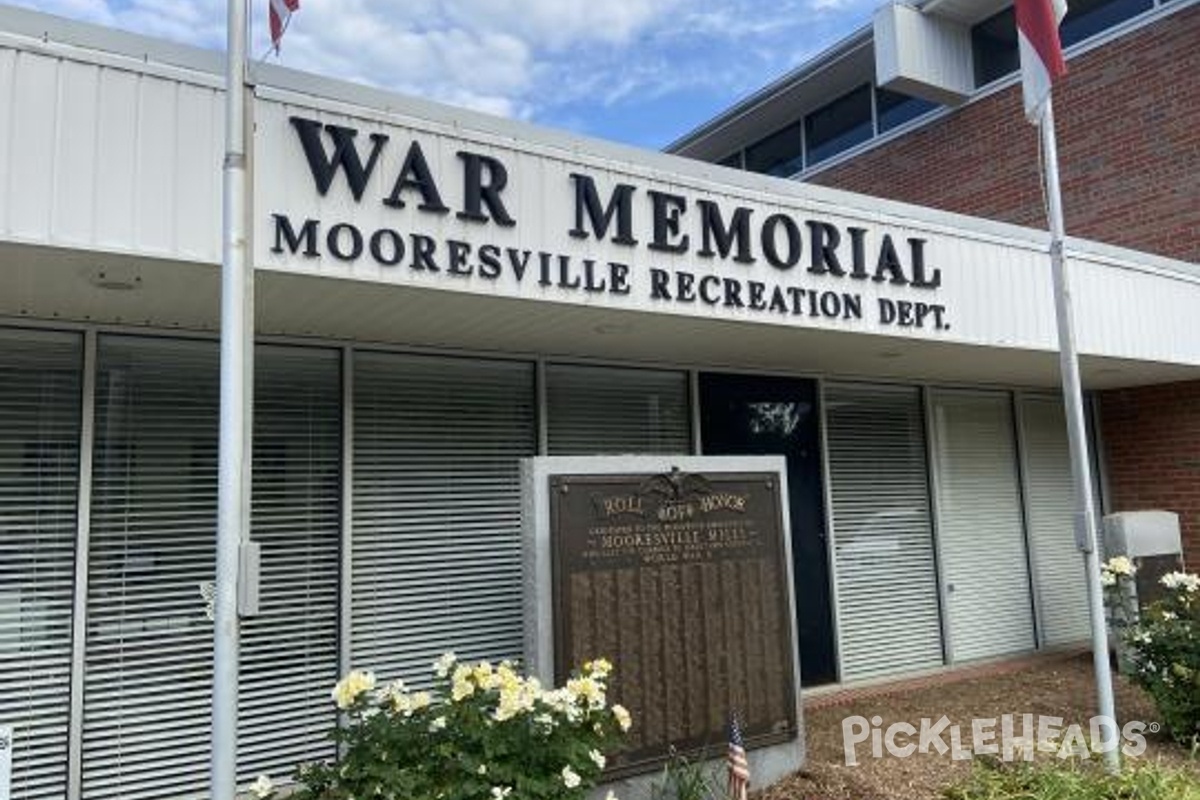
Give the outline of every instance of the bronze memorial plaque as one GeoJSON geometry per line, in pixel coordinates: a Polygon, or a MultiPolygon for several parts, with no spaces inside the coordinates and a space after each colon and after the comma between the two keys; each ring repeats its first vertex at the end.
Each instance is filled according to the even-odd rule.
{"type": "Polygon", "coordinates": [[[796,736],[796,691],[780,494],[776,473],[671,473],[658,475],[559,475],[551,477],[551,533],[554,569],[554,617],[556,680],[589,658],[606,657],[616,665],[609,701],[624,704],[635,719],[627,749],[609,762],[617,775],[646,771],[660,765],[672,747],[682,753],[714,755],[726,747],[729,715],[736,714],[748,748],[792,739],[796,736]]]}

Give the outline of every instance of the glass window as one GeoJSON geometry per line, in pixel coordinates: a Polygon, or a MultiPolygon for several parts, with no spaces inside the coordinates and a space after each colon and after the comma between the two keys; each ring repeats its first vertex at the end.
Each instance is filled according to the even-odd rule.
{"type": "Polygon", "coordinates": [[[1060,30],[1061,43],[1066,47],[1086,39],[1153,8],[1154,4],[1153,0],[1072,0],[1067,15],[1063,21],[1060,30]]]}
{"type": "Polygon", "coordinates": [[[546,367],[548,451],[552,455],[578,455],[644,453],[689,453],[691,448],[688,377],[684,372],[642,369],[553,364],[546,367]]]}
{"type": "Polygon", "coordinates": [[[805,132],[808,144],[808,164],[812,165],[871,138],[873,131],[871,100],[871,85],[865,84],[807,115],[805,119],[805,132]]]}
{"type": "Polygon", "coordinates": [[[939,667],[943,662],[942,623],[939,601],[928,477],[924,409],[920,391],[916,387],[828,384],[824,393],[829,495],[835,554],[835,577],[841,613],[839,620],[841,680],[850,681],[939,667]],[[901,616],[894,612],[899,605],[905,610],[901,616]]]}
{"type": "Polygon", "coordinates": [[[79,335],[0,330],[0,724],[12,727],[11,783],[11,797],[27,800],[53,800],[66,797],[68,704],[71,666],[77,496],[79,461],[81,339],[79,335]]]}
{"type": "Polygon", "coordinates": [[[1011,7],[975,25],[972,29],[971,33],[975,80],[976,87],[981,87],[1017,70],[1019,66],[1018,46],[1014,12],[1011,7]]]}
{"type": "MultiPolygon", "coordinates": [[[[976,85],[980,87],[1011,73],[1020,68],[1014,11],[1011,7],[979,23],[972,28],[972,44],[976,85]]],[[[1072,0],[1068,12],[1060,28],[1060,36],[1063,46],[1067,47],[1087,39],[1153,8],[1155,0],[1072,0]]]]}
{"type": "Polygon", "coordinates": [[[400,678],[424,688],[429,680],[429,663],[450,649],[465,659],[519,659],[522,651],[522,548],[520,459],[536,453],[534,370],[532,363],[365,352],[354,353],[352,600],[352,664],[371,667],[382,680],[400,678]]]}
{"type": "Polygon", "coordinates": [[[802,170],[803,166],[802,137],[801,123],[797,122],[778,131],[748,147],[745,152],[745,170],[782,177],[788,177],[802,170]]]}
{"type": "MultiPolygon", "coordinates": [[[[196,794],[204,789],[208,775],[208,748],[193,746],[210,736],[213,623],[206,616],[204,589],[213,579],[216,529],[219,407],[218,350],[215,342],[102,335],[97,346],[94,474],[90,540],[82,766],[83,795],[94,800],[135,800],[196,794]]],[[[243,782],[262,772],[281,775],[298,762],[327,757],[333,752],[326,734],[336,719],[328,701],[328,685],[336,679],[340,549],[340,371],[337,351],[256,347],[252,528],[262,549],[261,614],[242,623],[238,772],[243,782]],[[287,698],[286,714],[280,712],[280,698],[287,698]]]]}
{"type": "Polygon", "coordinates": [[[878,119],[878,128],[880,132],[887,131],[937,108],[938,104],[927,100],[880,88],[876,88],[876,111],[878,119]]]}

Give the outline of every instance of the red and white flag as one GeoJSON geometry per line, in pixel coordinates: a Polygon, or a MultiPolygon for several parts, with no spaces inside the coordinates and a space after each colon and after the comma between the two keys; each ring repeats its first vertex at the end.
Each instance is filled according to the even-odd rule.
{"type": "Polygon", "coordinates": [[[1066,73],[1066,68],[1059,35],[1059,25],[1067,12],[1067,0],[1015,0],[1015,13],[1017,25],[1025,111],[1027,119],[1034,124],[1040,124],[1053,82],[1066,73]]]}
{"type": "Polygon", "coordinates": [[[278,53],[283,35],[286,29],[292,13],[300,8],[299,0],[269,0],[269,22],[271,42],[273,50],[278,53]]]}

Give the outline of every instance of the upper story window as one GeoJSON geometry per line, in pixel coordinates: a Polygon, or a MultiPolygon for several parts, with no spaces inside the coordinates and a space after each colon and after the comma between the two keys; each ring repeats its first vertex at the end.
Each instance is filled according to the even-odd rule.
{"type": "Polygon", "coordinates": [[[865,84],[805,116],[804,127],[808,152],[807,162],[810,166],[871,138],[874,132],[871,91],[871,84],[865,84]]]}
{"type": "Polygon", "coordinates": [[[745,169],[755,172],[788,178],[803,169],[803,146],[801,124],[797,122],[779,130],[747,148],[745,152],[745,169]]]}
{"type": "Polygon", "coordinates": [[[1019,66],[1018,45],[1014,10],[1010,7],[997,14],[976,24],[971,30],[972,50],[976,86],[981,87],[1017,70],[1019,66]]]}
{"type": "MultiPolygon", "coordinates": [[[[1009,8],[975,25],[971,32],[976,87],[980,87],[1016,71],[1019,67],[1018,42],[1013,8],[1009,8]]],[[[1154,8],[1157,0],[1070,0],[1067,14],[1060,28],[1060,37],[1064,48],[1078,43],[1154,8]]]]}
{"type": "Polygon", "coordinates": [[[877,126],[879,132],[883,133],[936,108],[937,104],[927,100],[880,88],[876,88],[875,95],[877,126]]]}
{"type": "Polygon", "coordinates": [[[1152,9],[1155,5],[1155,0],[1071,0],[1068,7],[1068,14],[1064,19],[1060,28],[1060,37],[1064,48],[1093,36],[1126,20],[1152,9]]]}

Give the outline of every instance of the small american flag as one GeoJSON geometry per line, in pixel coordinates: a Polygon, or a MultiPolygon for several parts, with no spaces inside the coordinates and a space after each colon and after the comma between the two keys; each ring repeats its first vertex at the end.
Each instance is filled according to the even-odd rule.
{"type": "Polygon", "coordinates": [[[277,54],[283,35],[287,28],[291,14],[299,9],[300,4],[299,0],[269,0],[269,23],[272,48],[277,54]]]}
{"type": "Polygon", "coordinates": [[[730,800],[746,800],[748,790],[750,782],[750,773],[741,731],[735,714],[730,718],[727,760],[728,782],[728,792],[730,800]]]}

